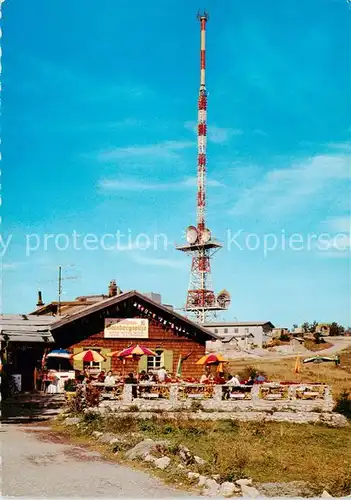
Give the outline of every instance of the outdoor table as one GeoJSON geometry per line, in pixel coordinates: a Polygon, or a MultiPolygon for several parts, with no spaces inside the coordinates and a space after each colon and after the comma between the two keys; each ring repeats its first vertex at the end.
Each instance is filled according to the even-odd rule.
{"type": "Polygon", "coordinates": [[[273,400],[280,399],[282,398],[282,394],[269,394],[264,398],[268,400],[273,400]]]}
{"type": "Polygon", "coordinates": [[[152,399],[159,398],[159,394],[153,393],[152,393],[145,392],[140,394],[140,397],[144,399],[152,399]]]}
{"type": "Polygon", "coordinates": [[[245,397],[246,397],[244,393],[231,393],[230,396],[230,398],[237,399],[245,399],[245,397]]]}
{"type": "Polygon", "coordinates": [[[303,398],[314,398],[319,396],[321,395],[317,392],[307,391],[303,393],[303,398]]]}

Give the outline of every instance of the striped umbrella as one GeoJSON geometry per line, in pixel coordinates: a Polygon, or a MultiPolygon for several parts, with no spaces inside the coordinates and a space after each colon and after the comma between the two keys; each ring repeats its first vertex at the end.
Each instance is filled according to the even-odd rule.
{"type": "Polygon", "coordinates": [[[220,354],[211,353],[211,354],[206,355],[199,359],[196,363],[196,364],[203,365],[217,364],[225,362],[228,362],[223,358],[224,357],[220,354]]]}
{"type": "Polygon", "coordinates": [[[144,355],[151,356],[156,356],[156,353],[147,348],[143,346],[136,345],[125,349],[121,351],[116,351],[108,354],[108,356],[115,356],[115,355],[120,358],[131,358],[140,357],[144,355]]]}
{"type": "Polygon", "coordinates": [[[101,362],[106,360],[107,359],[98,352],[93,350],[87,350],[73,355],[72,354],[71,358],[76,361],[91,362],[101,362]]]}
{"type": "Polygon", "coordinates": [[[63,349],[56,349],[58,350],[53,350],[47,354],[47,358],[63,358],[68,359],[72,356],[71,355],[67,350],[63,349]]]}

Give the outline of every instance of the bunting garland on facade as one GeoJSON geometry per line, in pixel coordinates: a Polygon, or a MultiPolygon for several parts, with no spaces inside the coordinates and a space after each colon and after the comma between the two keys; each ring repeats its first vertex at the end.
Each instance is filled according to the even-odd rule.
{"type": "Polygon", "coordinates": [[[134,302],[133,305],[144,317],[149,319],[152,323],[156,324],[160,324],[166,329],[170,329],[177,335],[182,335],[189,336],[192,334],[186,328],[175,325],[175,323],[166,319],[158,314],[155,313],[138,302],[134,302]]]}

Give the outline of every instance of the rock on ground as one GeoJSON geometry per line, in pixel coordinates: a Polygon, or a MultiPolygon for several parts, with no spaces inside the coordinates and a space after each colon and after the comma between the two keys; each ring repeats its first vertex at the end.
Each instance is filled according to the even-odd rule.
{"type": "Polygon", "coordinates": [[[187,474],[188,479],[192,480],[197,479],[200,477],[200,474],[195,472],[190,472],[192,471],[188,472],[188,476],[187,474]]]}
{"type": "Polygon", "coordinates": [[[131,449],[126,452],[126,458],[133,460],[138,458],[142,458],[146,455],[151,453],[150,452],[158,447],[166,447],[170,444],[166,441],[155,441],[148,438],[140,442],[135,446],[131,449]]]}
{"type": "Polygon", "coordinates": [[[200,457],[195,455],[193,456],[195,457],[193,457],[195,461],[198,465],[205,465],[206,463],[206,461],[200,457]]]}
{"type": "Polygon", "coordinates": [[[80,419],[77,417],[69,417],[65,419],[64,423],[66,426],[75,425],[79,424],[80,423],[80,419]]]}
{"type": "Polygon", "coordinates": [[[194,457],[188,448],[180,444],[178,454],[185,464],[189,465],[193,463],[194,463],[194,457]]]}
{"type": "Polygon", "coordinates": [[[219,489],[219,495],[225,497],[229,497],[233,495],[233,494],[242,491],[237,486],[230,482],[225,482],[223,483],[222,483],[219,489]]]}
{"type": "Polygon", "coordinates": [[[121,442],[121,438],[116,435],[112,433],[103,433],[98,439],[99,443],[106,444],[111,444],[109,445],[115,444],[121,442]]]}
{"type": "Polygon", "coordinates": [[[321,498],[332,498],[332,494],[331,496],[325,489],[321,495],[321,498]]]}
{"type": "Polygon", "coordinates": [[[219,484],[213,479],[207,479],[204,486],[203,494],[207,496],[217,496],[219,491],[219,484]]]}
{"type": "Polygon", "coordinates": [[[205,476],[201,475],[199,477],[198,486],[200,487],[204,486],[207,480],[207,478],[205,476]]]}
{"type": "Polygon", "coordinates": [[[252,498],[257,498],[259,495],[260,497],[260,492],[255,488],[251,486],[245,485],[241,485],[242,494],[245,496],[252,498]]]}
{"type": "Polygon", "coordinates": [[[160,458],[159,458],[154,461],[155,466],[160,469],[163,470],[167,468],[170,464],[171,460],[169,457],[165,456],[164,456],[160,458]]]}
{"type": "Polygon", "coordinates": [[[97,431],[93,431],[92,434],[92,436],[96,439],[100,438],[103,434],[102,432],[97,431]]]}
{"type": "Polygon", "coordinates": [[[252,479],[250,478],[245,478],[237,480],[236,479],[235,483],[240,486],[244,486],[242,485],[248,486],[252,485],[252,479]]]}

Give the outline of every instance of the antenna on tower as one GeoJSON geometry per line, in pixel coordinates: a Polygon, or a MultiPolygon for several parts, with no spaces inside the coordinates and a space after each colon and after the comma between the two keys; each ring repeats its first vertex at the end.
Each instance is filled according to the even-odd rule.
{"type": "Polygon", "coordinates": [[[199,12],[197,17],[200,22],[200,84],[198,100],[198,124],[197,128],[198,138],[197,179],[197,226],[188,226],[186,233],[186,244],[176,248],[192,256],[192,263],[185,310],[193,314],[200,323],[208,321],[211,316],[215,316],[217,311],[228,309],[230,302],[230,295],[225,289],[216,297],[211,284],[211,257],[223,246],[214,239],[205,222],[206,201],[206,181],[207,159],[206,149],[207,145],[207,94],[205,77],[206,67],[206,24],[210,15],[205,11],[199,12]]]}

